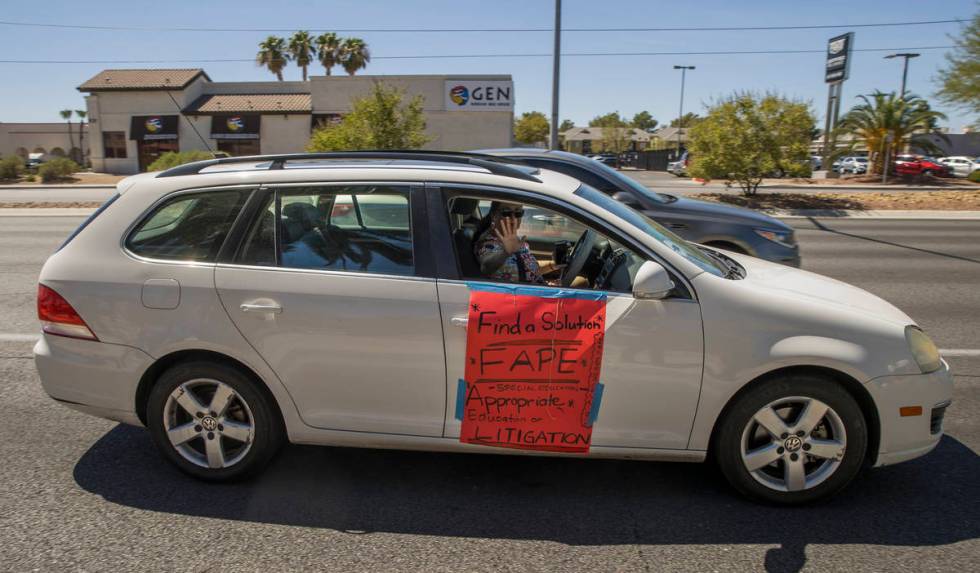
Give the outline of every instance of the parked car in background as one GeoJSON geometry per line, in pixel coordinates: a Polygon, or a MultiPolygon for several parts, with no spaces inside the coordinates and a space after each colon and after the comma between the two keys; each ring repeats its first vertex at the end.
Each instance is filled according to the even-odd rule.
{"type": "Polygon", "coordinates": [[[862,174],[867,172],[868,168],[868,161],[867,157],[861,156],[850,156],[844,158],[841,162],[839,167],[840,173],[862,174]]]}
{"type": "Polygon", "coordinates": [[[831,168],[832,172],[836,173],[840,173],[840,168],[843,160],[842,158],[838,158],[832,162],[831,168]]]}
{"type": "MultiPolygon", "coordinates": [[[[746,209],[657,192],[648,188],[629,176],[578,154],[530,148],[476,150],[475,152],[519,161],[536,167],[560,172],[573,177],[634,208],[687,240],[792,266],[800,266],[800,254],[793,228],[767,215],[746,209]]],[[[682,157],[683,162],[688,157],[686,153],[682,157]]]]}
{"type": "Polygon", "coordinates": [[[821,170],[823,163],[822,157],[814,155],[810,157],[810,163],[812,171],[821,170]]]}
{"type": "Polygon", "coordinates": [[[605,153],[601,154],[597,154],[590,156],[590,158],[603,164],[615,167],[618,165],[618,159],[616,155],[611,153],[605,153]]]}
{"type": "MultiPolygon", "coordinates": [[[[230,158],[198,162],[127,178],[118,184],[118,194],[82,224],[44,264],[39,277],[37,304],[41,335],[33,354],[43,391],[67,408],[145,428],[166,460],[190,476],[217,483],[260,473],[285,443],[469,453],[536,454],[571,457],[568,472],[592,458],[713,461],[737,491],[767,503],[802,504],[839,493],[868,466],[890,465],[926,455],[943,440],[943,417],[953,395],[953,374],[930,338],[904,312],[869,292],[824,276],[689,242],[578,179],[542,169],[451,153],[367,152],[230,158]],[[478,210],[494,201],[534,206],[561,228],[580,228],[554,286],[521,284],[483,272],[472,247],[477,229],[489,227],[478,210]],[[521,414],[524,406],[588,429],[582,434],[521,414]],[[521,329],[522,323],[581,333],[556,353],[553,332],[521,329]],[[580,384],[599,379],[603,389],[584,395],[580,384]],[[361,198],[371,197],[375,213],[365,218],[361,198]],[[521,330],[493,339],[480,331],[521,330]],[[583,315],[578,302],[602,313],[583,315]]],[[[144,453],[150,439],[103,439],[113,459],[92,471],[129,476],[154,472],[154,486],[166,494],[188,488],[144,453]]],[[[948,451],[923,469],[933,474],[944,472],[948,451]]],[[[942,484],[912,483],[906,497],[942,484]]],[[[70,428],[59,439],[66,445],[77,439],[70,428]]],[[[239,496],[241,485],[216,494],[239,496]]],[[[73,416],[68,427],[87,422],[73,416]]]]}
{"type": "Polygon", "coordinates": [[[28,170],[35,171],[45,162],[46,158],[44,153],[30,153],[26,162],[25,166],[28,170]]]}
{"type": "Polygon", "coordinates": [[[689,157],[688,152],[684,151],[679,160],[667,163],[667,171],[679,177],[686,177],[688,174],[687,170],[689,157]]]}
{"type": "Polygon", "coordinates": [[[975,160],[977,159],[964,156],[953,156],[949,157],[938,158],[938,162],[950,169],[952,175],[958,177],[966,177],[975,170],[980,169],[980,164],[975,160]]]}
{"type": "Polygon", "coordinates": [[[940,177],[946,177],[952,174],[951,169],[931,157],[916,155],[905,154],[896,156],[893,164],[893,168],[896,173],[902,175],[930,175],[940,177]]]}

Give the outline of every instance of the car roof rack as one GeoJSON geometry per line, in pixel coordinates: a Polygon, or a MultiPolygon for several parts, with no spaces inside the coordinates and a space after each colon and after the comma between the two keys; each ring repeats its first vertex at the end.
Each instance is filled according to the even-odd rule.
{"type": "Polygon", "coordinates": [[[371,150],[365,151],[321,152],[286,154],[224,157],[188,163],[171,168],[159,173],[156,177],[170,177],[197,174],[208,167],[240,163],[270,162],[269,170],[284,169],[286,162],[321,159],[356,159],[403,160],[459,164],[483,168],[494,174],[541,183],[540,179],[534,176],[538,169],[529,170],[527,164],[517,161],[495,156],[473,153],[446,151],[406,150],[371,150]]]}

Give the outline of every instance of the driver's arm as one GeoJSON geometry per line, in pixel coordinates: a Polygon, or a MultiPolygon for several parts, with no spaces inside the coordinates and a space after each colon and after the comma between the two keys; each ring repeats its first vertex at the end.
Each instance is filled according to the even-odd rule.
{"type": "Polygon", "coordinates": [[[480,249],[478,254],[478,258],[480,265],[480,272],[485,276],[489,276],[496,272],[504,263],[510,255],[501,247],[489,242],[480,249]]]}

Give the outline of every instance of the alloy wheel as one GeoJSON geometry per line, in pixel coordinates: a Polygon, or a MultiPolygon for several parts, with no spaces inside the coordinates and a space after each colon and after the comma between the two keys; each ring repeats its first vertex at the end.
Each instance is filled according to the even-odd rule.
{"type": "Polygon", "coordinates": [[[255,420],[247,403],[231,386],[218,380],[201,378],[187,381],[177,386],[169,396],[163,411],[164,430],[172,446],[183,458],[202,468],[218,469],[233,466],[244,458],[250,450],[254,440],[255,420]]]}
{"type": "Polygon", "coordinates": [[[786,397],[771,402],[756,412],[743,429],[741,441],[741,459],[746,469],[756,481],[775,491],[792,492],[810,489],[822,483],[835,473],[844,457],[847,440],[846,432],[840,416],[824,402],[808,397],[786,397]]]}

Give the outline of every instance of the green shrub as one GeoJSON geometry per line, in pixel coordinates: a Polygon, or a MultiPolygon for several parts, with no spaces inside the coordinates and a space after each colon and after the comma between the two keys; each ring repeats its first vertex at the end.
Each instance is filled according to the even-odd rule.
{"type": "Polygon", "coordinates": [[[13,180],[19,178],[24,169],[24,163],[22,159],[16,155],[0,159],[0,180],[13,180]]]}
{"type": "Polygon", "coordinates": [[[66,158],[54,158],[44,163],[39,167],[38,172],[41,178],[42,182],[52,182],[69,178],[73,174],[81,168],[73,161],[66,158]]]}
{"type": "Polygon", "coordinates": [[[190,150],[192,151],[169,152],[164,153],[148,166],[148,171],[162,171],[183,164],[198,161],[212,159],[215,157],[212,153],[200,150],[190,150]]]}
{"type": "Polygon", "coordinates": [[[26,176],[24,180],[27,182],[33,183],[37,180],[36,176],[32,173],[26,176]]]}
{"type": "Polygon", "coordinates": [[[979,169],[970,173],[967,178],[970,181],[976,183],[980,183],[980,169],[979,169]]]}

